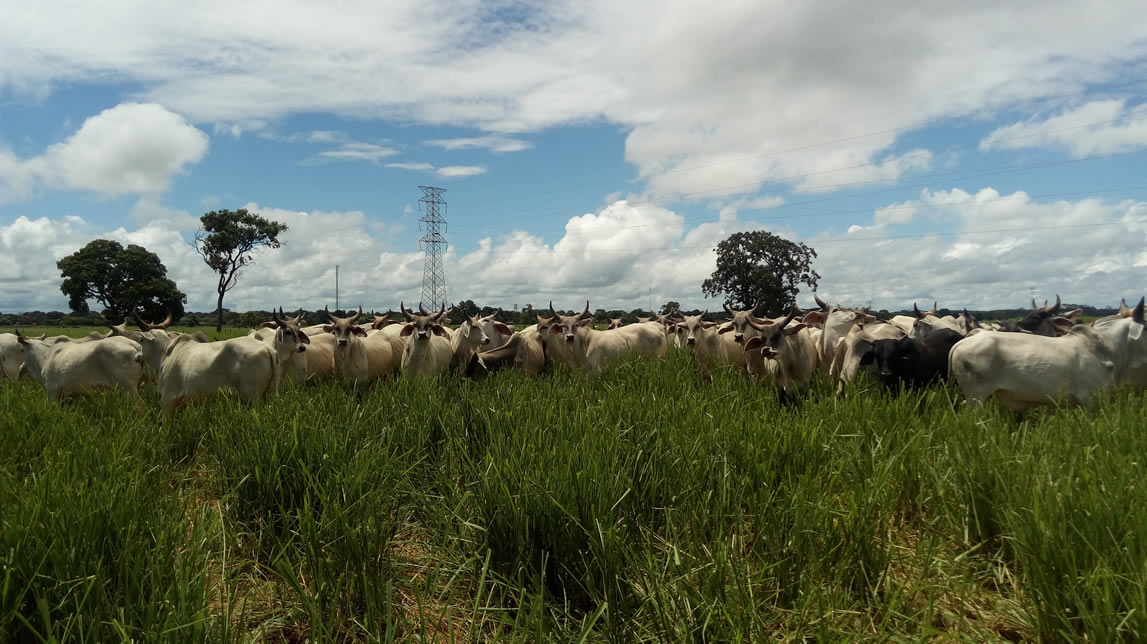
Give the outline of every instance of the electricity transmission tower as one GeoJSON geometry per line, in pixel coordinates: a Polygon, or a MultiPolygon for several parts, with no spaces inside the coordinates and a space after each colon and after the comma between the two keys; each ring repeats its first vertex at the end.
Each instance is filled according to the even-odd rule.
{"type": "Polygon", "coordinates": [[[419,222],[421,231],[425,234],[419,239],[420,249],[425,252],[424,275],[421,294],[421,304],[431,310],[435,310],[446,302],[447,292],[443,261],[443,255],[446,249],[447,243],[443,234],[446,229],[446,203],[441,196],[445,189],[431,186],[418,186],[425,193],[419,200],[419,208],[424,213],[419,222]]]}

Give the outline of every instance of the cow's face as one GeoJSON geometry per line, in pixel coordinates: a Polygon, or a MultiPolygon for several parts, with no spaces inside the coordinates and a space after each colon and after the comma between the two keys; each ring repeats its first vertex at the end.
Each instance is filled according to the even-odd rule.
{"type": "Polygon", "coordinates": [[[592,324],[592,317],[589,312],[589,303],[587,299],[586,308],[581,314],[571,315],[561,315],[554,311],[551,301],[550,308],[553,319],[548,327],[548,333],[557,336],[561,336],[567,344],[573,344],[576,339],[576,334],[578,329],[587,327],[592,324]]]}
{"type": "Polygon", "coordinates": [[[279,326],[276,330],[276,343],[294,345],[295,352],[302,353],[310,343],[309,337],[301,330],[302,315],[294,318],[278,318],[279,326]]]}
{"type": "Polygon", "coordinates": [[[23,350],[23,361],[20,367],[19,374],[29,376],[36,380],[40,380],[42,371],[42,360],[49,350],[51,346],[42,339],[28,338],[17,331],[17,339],[23,350]]]}
{"type": "Polygon", "coordinates": [[[1061,304],[1058,294],[1055,305],[1050,307],[1045,303],[1043,307],[1036,306],[1033,299],[1033,310],[1026,315],[1017,325],[1018,330],[1029,333],[1051,337],[1058,335],[1054,321],[1054,317],[1059,313],[1061,304]]]}
{"type": "Polygon", "coordinates": [[[490,340],[482,328],[482,322],[481,318],[476,316],[465,319],[460,326],[461,331],[464,335],[467,344],[471,346],[482,346],[490,344],[490,340]]]}
{"type": "Polygon", "coordinates": [[[760,349],[763,356],[767,358],[778,359],[783,356],[786,346],[786,338],[797,333],[806,328],[804,323],[791,323],[797,312],[795,310],[789,315],[779,320],[768,320],[763,323],[754,321],[750,323],[751,327],[760,333],[759,337],[751,338],[746,342],[746,350],[760,349]]]}
{"type": "Polygon", "coordinates": [[[324,310],[330,322],[331,323],[323,327],[324,332],[330,333],[336,337],[336,348],[345,348],[349,346],[351,338],[355,336],[362,337],[366,336],[367,332],[356,324],[363,312],[360,306],[356,314],[348,318],[341,318],[330,314],[329,309],[324,306],[324,310]]]}
{"type": "Polygon", "coordinates": [[[1137,306],[1132,310],[1130,326],[1128,336],[1130,343],[1130,367],[1139,368],[1147,364],[1147,327],[1147,321],[1145,321],[1145,301],[1142,297],[1137,306]]]}
{"type": "Polygon", "coordinates": [[[407,321],[400,334],[403,337],[410,337],[417,342],[427,342],[434,335],[447,338],[449,334],[441,323],[446,313],[444,303],[439,313],[425,313],[425,309],[420,308],[424,315],[416,315],[405,309],[404,304],[400,303],[401,309],[407,321]]]}
{"type": "Polygon", "coordinates": [[[621,328],[623,325],[621,317],[615,319],[611,319],[609,325],[607,326],[607,330],[611,330],[621,328]]]}
{"type": "Polygon", "coordinates": [[[733,310],[726,304],[724,308],[732,317],[731,321],[722,327],[718,332],[722,334],[732,332],[734,341],[739,344],[743,343],[746,337],[754,335],[752,331],[753,313],[757,307],[755,306],[747,310],[733,310]]]}
{"type": "Polygon", "coordinates": [[[687,346],[692,347],[696,345],[699,338],[703,336],[705,330],[711,329],[718,324],[714,322],[703,321],[703,314],[695,316],[685,316],[682,321],[677,323],[675,327],[681,339],[687,346]]]}
{"type": "Polygon", "coordinates": [[[873,342],[871,350],[861,357],[861,365],[874,364],[878,375],[883,382],[891,383],[901,377],[909,374],[912,366],[919,358],[919,346],[911,339],[906,337],[897,339],[881,339],[873,342]]]}

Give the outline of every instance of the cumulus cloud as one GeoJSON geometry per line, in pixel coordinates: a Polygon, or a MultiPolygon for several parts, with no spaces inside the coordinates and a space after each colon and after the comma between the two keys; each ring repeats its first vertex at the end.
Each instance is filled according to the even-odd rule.
{"type": "Polygon", "coordinates": [[[487,149],[491,151],[501,153],[522,151],[532,148],[533,144],[525,140],[497,135],[488,135],[479,137],[429,140],[424,143],[428,145],[449,150],[472,149],[487,149]]]}
{"type": "Polygon", "coordinates": [[[1131,106],[1122,100],[1102,100],[1089,102],[1046,118],[1037,117],[996,129],[980,141],[979,148],[983,150],[1000,149],[1048,148],[1063,148],[1075,157],[1124,153],[1147,147],[1147,103],[1131,106]]]}
{"type": "Polygon", "coordinates": [[[1147,266],[1147,203],[1132,200],[1110,201],[1094,198],[1040,202],[1021,191],[1004,195],[989,187],[972,193],[961,190],[923,190],[919,198],[877,210],[867,225],[855,224],[844,234],[825,233],[806,241],[818,251],[817,269],[822,275],[821,297],[854,304],[872,303],[879,308],[897,309],[910,307],[913,301],[939,301],[942,306],[978,308],[1015,307],[1025,304],[1032,286],[1045,298],[1060,294],[1066,302],[1111,305],[1123,297],[1141,297],[1147,266]],[[920,234],[920,225],[937,234],[920,234]]]}
{"type": "Polygon", "coordinates": [[[186,166],[199,162],[208,150],[208,136],[176,114],[157,104],[123,103],[88,118],[78,130],[64,141],[51,145],[42,154],[22,160],[9,151],[0,147],[0,201],[13,201],[28,197],[39,189],[65,189],[86,190],[109,196],[131,193],[155,193],[166,189],[173,177],[184,171],[186,166]]]}
{"type": "MultiPolygon", "coordinates": [[[[860,219],[852,233],[824,233],[804,241],[819,252],[815,267],[822,275],[820,295],[828,300],[893,309],[910,307],[913,301],[939,300],[942,306],[980,308],[1023,305],[1033,285],[1043,298],[1059,294],[1068,302],[1103,304],[1141,295],[1147,267],[1147,202],[1090,200],[1040,202],[1022,192],[1003,194],[986,187],[973,194],[961,190],[923,191],[918,199],[891,205],[860,219]],[[923,223],[940,234],[924,234],[909,226],[923,223]],[[909,211],[912,217],[892,218],[882,213],[909,211]],[[1063,230],[1069,230],[1071,243],[1063,243],[1063,230]]],[[[715,246],[733,232],[761,229],[761,224],[732,218],[690,226],[680,214],[658,206],[617,201],[596,212],[570,218],[561,237],[552,243],[522,230],[480,240],[475,249],[449,248],[445,261],[450,300],[468,299],[505,308],[528,303],[569,308],[589,298],[593,307],[636,309],[677,299],[687,307],[719,308],[719,301],[702,299],[699,285],[715,268],[715,246]]],[[[225,301],[230,309],[320,307],[334,301],[334,265],[340,264],[340,302],[378,309],[396,308],[399,301],[418,302],[424,255],[389,245],[400,230],[360,212],[297,211],[248,203],[243,207],[289,225],[282,249],[264,252],[225,301]]],[[[172,276],[189,296],[190,310],[209,310],[214,303],[213,276],[186,242],[187,229],[178,229],[179,211],[141,200],[140,212],[175,212],[175,221],[158,215],[134,229],[102,230],[77,217],[39,218],[20,217],[0,228],[0,299],[6,311],[64,308],[55,261],[99,236],[139,244],[159,254],[172,276]]],[[[772,229],[773,233],[796,240],[791,230],[772,229]]],[[[811,294],[803,293],[801,303],[811,306],[811,294]]]]}
{"type": "Polygon", "coordinates": [[[725,2],[717,12],[687,1],[561,2],[516,6],[516,11],[490,11],[485,4],[414,0],[334,6],[290,1],[249,10],[127,0],[109,5],[79,5],[62,14],[40,3],[15,3],[0,22],[0,89],[42,96],[55,84],[108,77],[138,85],[140,97],[166,105],[200,123],[258,123],[304,112],[476,128],[500,136],[563,125],[607,121],[629,131],[625,153],[658,196],[688,193],[749,194],[769,183],[791,183],[799,190],[826,190],[843,183],[889,181],[930,164],[929,155],[899,149],[899,136],[945,119],[982,116],[1009,110],[1055,109],[1070,94],[1138,74],[1147,50],[1147,25],[1137,0],[1110,2],[1081,20],[1079,3],[1068,0],[1002,3],[898,2],[842,4],[823,0],[784,4],[745,0],[725,2]]]}

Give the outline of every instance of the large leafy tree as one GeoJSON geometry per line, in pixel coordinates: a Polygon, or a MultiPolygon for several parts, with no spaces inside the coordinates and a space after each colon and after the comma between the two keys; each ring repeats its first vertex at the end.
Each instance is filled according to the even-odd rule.
{"type": "Polygon", "coordinates": [[[232,211],[225,209],[206,213],[201,218],[201,230],[196,234],[194,246],[207,265],[218,275],[217,288],[218,295],[216,313],[217,331],[221,330],[223,323],[223,302],[225,294],[235,286],[241,271],[254,262],[254,255],[263,249],[280,247],[279,235],[288,229],[286,224],[267,219],[244,209],[232,211]]]}
{"type": "Polygon", "coordinates": [[[805,244],[789,241],[765,231],[752,231],[733,234],[718,245],[716,269],[701,285],[705,297],[725,296],[725,303],[735,308],[744,309],[761,303],[769,315],[778,315],[794,305],[799,291],[798,284],[804,284],[815,290],[820,276],[812,268],[812,261],[816,256],[815,250],[805,244]]]}
{"type": "Polygon", "coordinates": [[[63,278],[60,289],[69,299],[69,306],[74,313],[89,313],[89,300],[96,300],[106,307],[105,318],[114,323],[122,322],[127,316],[137,312],[150,321],[162,320],[169,312],[176,321],[183,315],[186,296],[166,274],[166,269],[157,255],[140,246],[132,244],[125,247],[113,240],[96,239],[74,253],[59,260],[57,264],[63,278]]]}

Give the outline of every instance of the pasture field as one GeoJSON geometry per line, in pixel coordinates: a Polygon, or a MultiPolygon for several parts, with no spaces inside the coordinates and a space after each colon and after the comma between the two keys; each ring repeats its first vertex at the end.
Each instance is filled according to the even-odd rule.
{"type": "Polygon", "coordinates": [[[794,407],[781,408],[774,393],[729,370],[703,382],[687,354],[673,352],[667,362],[626,362],[599,378],[559,370],[536,380],[509,371],[479,382],[394,380],[361,392],[337,382],[285,387],[271,405],[246,406],[226,398],[189,409],[166,422],[148,385],[143,406],[121,395],[97,395],[56,406],[33,381],[0,386],[0,640],[339,641],[679,641],[760,641],[778,639],[1138,640],[1147,637],[1147,398],[1120,391],[1090,408],[1031,414],[1021,422],[997,407],[966,409],[950,387],[890,397],[862,381],[839,399],[821,381],[794,407]]]}

